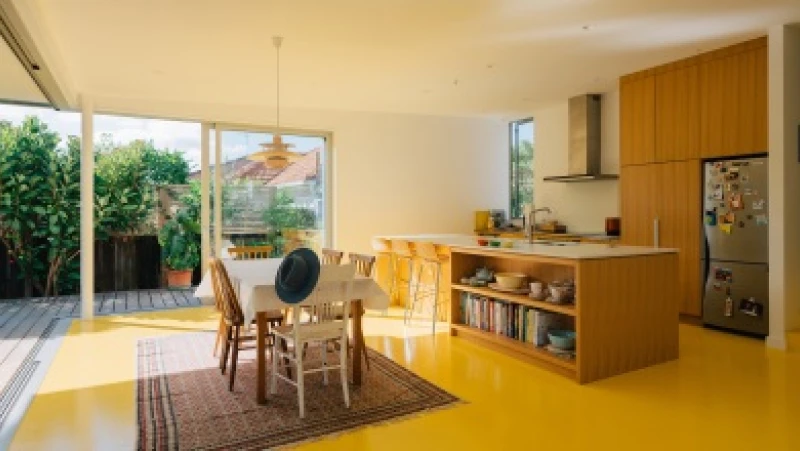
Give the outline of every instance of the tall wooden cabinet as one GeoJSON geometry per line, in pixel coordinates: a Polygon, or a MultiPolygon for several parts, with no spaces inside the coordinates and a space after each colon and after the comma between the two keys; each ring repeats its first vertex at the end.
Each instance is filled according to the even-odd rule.
{"type": "Polygon", "coordinates": [[[708,158],[764,153],[768,151],[768,109],[767,48],[765,40],[751,41],[748,46],[738,47],[729,53],[709,58],[700,63],[701,96],[700,139],[701,157],[708,158]]]}
{"type": "Polygon", "coordinates": [[[651,246],[655,244],[655,222],[658,218],[658,245],[679,249],[681,313],[697,316],[701,314],[702,287],[700,262],[702,226],[701,201],[702,159],[767,153],[767,42],[765,37],[754,40],[625,76],[620,78],[620,160],[621,222],[622,242],[626,244],[651,246]]]}
{"type": "Polygon", "coordinates": [[[627,165],[644,164],[653,162],[655,157],[655,79],[653,75],[648,73],[640,73],[627,77],[623,77],[620,81],[620,123],[626,125],[620,128],[620,161],[623,166],[627,165]]]}
{"type": "Polygon", "coordinates": [[[655,75],[655,162],[680,161],[698,158],[700,153],[700,89],[699,70],[697,64],[688,64],[681,67],[669,68],[655,75]]]}

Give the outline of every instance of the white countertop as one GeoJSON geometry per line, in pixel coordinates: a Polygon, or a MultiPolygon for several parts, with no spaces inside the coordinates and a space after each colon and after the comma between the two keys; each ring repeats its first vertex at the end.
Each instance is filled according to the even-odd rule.
{"type": "Polygon", "coordinates": [[[570,259],[591,259],[624,257],[670,253],[678,253],[677,249],[585,243],[568,243],[564,245],[553,245],[543,244],[539,240],[530,245],[526,240],[495,238],[485,238],[490,241],[515,242],[515,247],[510,248],[483,246],[477,245],[477,239],[482,238],[471,235],[447,234],[431,234],[427,235],[382,236],[378,238],[393,239],[400,239],[414,242],[425,241],[440,245],[475,250],[480,250],[511,254],[532,255],[555,258],[570,259]]]}

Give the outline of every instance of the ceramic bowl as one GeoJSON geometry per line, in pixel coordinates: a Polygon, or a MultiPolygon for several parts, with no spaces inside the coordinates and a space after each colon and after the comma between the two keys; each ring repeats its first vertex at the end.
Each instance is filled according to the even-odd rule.
{"type": "Polygon", "coordinates": [[[501,243],[501,241],[492,241],[489,243],[491,247],[500,247],[501,243]]]}
{"type": "Polygon", "coordinates": [[[574,331],[566,330],[553,330],[548,332],[548,337],[551,345],[556,348],[564,350],[569,350],[574,349],[575,345],[575,340],[576,334],[574,331]]]}
{"type": "Polygon", "coordinates": [[[480,246],[487,246],[489,242],[488,240],[484,239],[477,239],[477,244],[480,246]]]}
{"type": "Polygon", "coordinates": [[[527,277],[526,275],[519,273],[498,273],[494,275],[498,285],[503,288],[508,289],[519,289],[525,284],[527,277]]]}

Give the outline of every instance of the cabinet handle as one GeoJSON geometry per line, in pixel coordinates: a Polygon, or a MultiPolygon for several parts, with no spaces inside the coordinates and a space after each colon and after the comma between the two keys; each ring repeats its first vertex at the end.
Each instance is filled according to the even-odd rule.
{"type": "Polygon", "coordinates": [[[658,217],[655,217],[653,225],[653,235],[654,247],[658,248],[659,246],[660,231],[659,228],[660,222],[658,217]]]}

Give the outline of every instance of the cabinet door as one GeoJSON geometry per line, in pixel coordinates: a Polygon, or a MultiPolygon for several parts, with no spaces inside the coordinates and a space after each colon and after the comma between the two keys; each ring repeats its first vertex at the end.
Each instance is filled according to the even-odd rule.
{"type": "Polygon", "coordinates": [[[679,249],[680,312],[687,315],[700,316],[702,295],[700,262],[702,218],[701,211],[701,162],[696,159],[659,165],[660,170],[656,178],[657,182],[656,194],[657,214],[659,221],[660,246],[679,249]]]}
{"type": "Polygon", "coordinates": [[[661,165],[655,164],[627,166],[621,168],[620,183],[621,243],[628,245],[653,246],[654,220],[656,216],[655,193],[657,182],[656,178],[661,165]]]}
{"type": "Polygon", "coordinates": [[[699,69],[697,65],[692,65],[656,75],[655,82],[655,131],[656,135],[655,152],[655,161],[659,162],[674,161],[679,161],[699,158],[700,136],[700,129],[699,69]]]}
{"type": "Polygon", "coordinates": [[[702,157],[715,157],[732,156],[768,152],[767,99],[767,47],[759,47],[702,63],[700,68],[701,102],[700,153],[702,157]]]}
{"type": "Polygon", "coordinates": [[[655,160],[655,78],[651,75],[628,78],[620,81],[620,162],[622,166],[650,163],[655,160]]]}

